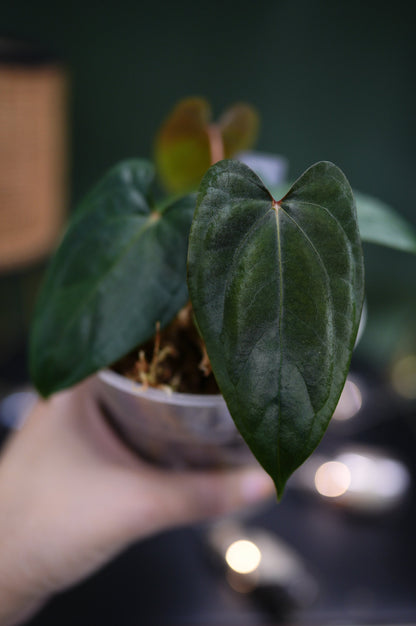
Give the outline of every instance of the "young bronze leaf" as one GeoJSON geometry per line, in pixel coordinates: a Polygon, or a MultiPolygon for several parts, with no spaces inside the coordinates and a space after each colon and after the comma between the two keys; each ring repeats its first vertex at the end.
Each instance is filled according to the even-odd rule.
{"type": "Polygon", "coordinates": [[[251,148],[256,141],[260,119],[255,109],[250,105],[243,103],[234,104],[226,110],[217,123],[213,122],[211,107],[205,99],[196,96],[180,100],[162,125],[155,140],[155,157],[158,173],[165,188],[172,193],[184,193],[197,189],[203,176],[211,164],[225,157],[231,157],[238,152],[251,148]]]}
{"type": "Polygon", "coordinates": [[[211,164],[210,143],[207,130],[211,119],[211,107],[204,99],[195,97],[182,100],[177,104],[173,111],[163,124],[155,140],[155,156],[158,172],[164,185],[168,191],[175,193],[182,193],[197,189],[204,174],[211,164]]]}
{"type": "Polygon", "coordinates": [[[149,162],[136,160],[124,162],[110,171],[86,198],[75,212],[65,236],[51,263],[36,307],[30,342],[30,365],[32,380],[42,395],[46,396],[60,389],[70,386],[119,358],[154,334],[157,320],[163,326],[170,322],[180,308],[187,302],[186,269],[187,241],[195,203],[194,196],[185,197],[159,209],[153,205],[150,194],[155,171],[149,162]]]}
{"type": "Polygon", "coordinates": [[[239,152],[251,149],[256,142],[259,128],[259,117],[255,109],[250,105],[243,103],[237,103],[225,111],[219,119],[218,124],[222,137],[224,145],[224,154],[225,158],[230,158],[239,152]]]}
{"type": "Polygon", "coordinates": [[[345,381],[358,328],[363,300],[363,269],[361,245],[351,189],[343,173],[331,163],[321,162],[308,169],[280,202],[275,202],[259,178],[246,166],[236,161],[222,161],[211,168],[202,181],[190,237],[188,260],[188,285],[197,323],[206,344],[212,367],[233,419],[255,456],[273,478],[280,497],[290,474],[310,455],[321,439],[336,406],[345,381]]]}

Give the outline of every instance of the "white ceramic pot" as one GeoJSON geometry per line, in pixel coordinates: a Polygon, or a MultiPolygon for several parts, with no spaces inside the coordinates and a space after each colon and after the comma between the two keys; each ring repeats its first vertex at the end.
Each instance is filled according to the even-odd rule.
{"type": "Polygon", "coordinates": [[[254,462],[254,458],[237,430],[221,395],[202,395],[171,392],[150,388],[144,390],[142,386],[110,370],[103,370],[96,375],[94,382],[97,399],[105,415],[126,443],[146,459],[167,466],[180,468],[184,467],[203,468],[242,466],[254,462]]]}

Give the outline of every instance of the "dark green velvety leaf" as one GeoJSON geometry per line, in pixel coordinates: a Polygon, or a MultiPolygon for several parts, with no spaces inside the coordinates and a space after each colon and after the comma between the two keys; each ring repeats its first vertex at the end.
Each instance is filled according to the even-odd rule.
{"type": "Polygon", "coordinates": [[[40,393],[45,396],[75,383],[116,360],[154,334],[157,320],[165,327],[188,300],[186,281],[186,263],[188,235],[195,204],[195,196],[187,196],[161,208],[154,206],[151,197],[151,189],[154,179],[154,167],[146,161],[135,160],[122,163],[110,171],[78,207],[48,270],[37,304],[32,328],[30,346],[30,366],[32,379],[40,393]]]}
{"type": "Polygon", "coordinates": [[[247,166],[235,161],[222,161],[211,168],[202,181],[190,237],[188,260],[188,285],[197,323],[206,345],[216,378],[236,425],[259,461],[273,478],[280,497],[291,473],[310,455],[321,439],[336,406],[346,378],[360,318],[363,299],[363,269],[361,245],[352,193],[345,176],[331,163],[321,162],[307,170],[280,202],[275,202],[262,182],[247,166]]]}
{"type": "MultiPolygon", "coordinates": [[[[360,235],[363,242],[381,245],[406,252],[412,253],[416,254],[416,231],[415,226],[405,219],[393,208],[379,199],[356,190],[352,190],[356,202],[357,214],[360,235]]],[[[287,183],[275,188],[271,190],[275,197],[286,192],[291,184],[287,183]]]]}

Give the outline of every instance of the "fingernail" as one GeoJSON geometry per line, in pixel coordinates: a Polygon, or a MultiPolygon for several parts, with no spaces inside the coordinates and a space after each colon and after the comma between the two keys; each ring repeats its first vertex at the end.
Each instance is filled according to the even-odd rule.
{"type": "Polygon", "coordinates": [[[264,499],[272,494],[274,490],[274,486],[272,481],[268,475],[258,470],[249,472],[246,476],[243,477],[241,491],[244,502],[251,503],[264,499]]]}

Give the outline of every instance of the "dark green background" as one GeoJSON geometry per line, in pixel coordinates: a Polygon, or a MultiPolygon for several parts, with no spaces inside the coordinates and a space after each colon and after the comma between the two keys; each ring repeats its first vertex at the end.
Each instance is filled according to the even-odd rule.
{"type": "MultiPolygon", "coordinates": [[[[415,166],[415,58],[416,44],[414,10],[409,2],[341,2],[318,0],[259,0],[250,3],[232,2],[144,2],[129,0],[53,2],[49,0],[17,0],[2,3],[0,27],[2,34],[38,40],[60,54],[71,78],[70,136],[71,142],[70,202],[75,203],[104,170],[123,157],[151,155],[152,137],[162,119],[178,99],[191,94],[207,96],[217,113],[235,100],[245,100],[257,106],[263,119],[258,149],[286,154],[293,178],[318,159],[330,159],[344,170],[353,187],[377,196],[396,207],[416,223],[413,183],[415,166]]],[[[401,253],[385,253],[370,247],[366,248],[368,301],[371,321],[362,346],[377,358],[401,343],[404,331],[406,346],[413,337],[416,273],[416,260],[401,253]],[[384,312],[392,322],[385,324],[384,312]]]]}

